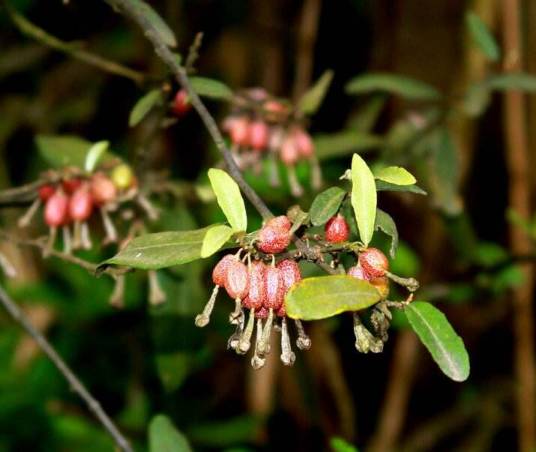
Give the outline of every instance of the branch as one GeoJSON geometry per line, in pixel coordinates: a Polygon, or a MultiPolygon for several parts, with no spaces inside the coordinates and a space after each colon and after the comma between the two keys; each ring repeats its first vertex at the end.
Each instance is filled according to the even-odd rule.
{"type": "Polygon", "coordinates": [[[74,58],[96,67],[104,71],[127,78],[138,84],[142,84],[148,78],[145,74],[122,65],[118,63],[101,57],[84,50],[80,48],[78,44],[65,42],[51,35],[29,21],[12,8],[8,1],[4,0],[4,4],[8,13],[10,19],[20,32],[29,37],[36,40],[49,47],[67,54],[74,58]]]}
{"type": "Polygon", "coordinates": [[[125,452],[134,452],[126,439],[118,429],[111,419],[102,408],[99,402],[93,397],[82,383],[43,335],[33,326],[29,319],[11,298],[7,294],[0,285],[0,302],[12,318],[32,337],[70,385],[71,389],[79,395],[87,405],[89,409],[114,440],[119,449],[125,452]]]}

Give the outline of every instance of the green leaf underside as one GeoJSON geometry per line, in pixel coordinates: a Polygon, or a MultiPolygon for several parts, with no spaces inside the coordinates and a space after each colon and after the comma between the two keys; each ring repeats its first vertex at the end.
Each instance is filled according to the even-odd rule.
{"type": "Polygon", "coordinates": [[[163,415],[156,415],[151,421],[149,425],[149,452],[191,452],[192,449],[186,437],[179,431],[176,428],[168,417],[163,415]]]}
{"type": "Polygon", "coordinates": [[[233,95],[232,90],[226,85],[220,81],[208,78],[200,77],[190,77],[190,83],[193,89],[198,95],[202,97],[206,97],[216,99],[229,100],[233,95]]]}
{"type": "Polygon", "coordinates": [[[134,106],[131,111],[129,117],[129,126],[133,127],[143,120],[153,107],[159,104],[163,101],[162,93],[160,89],[153,89],[148,92],[139,99],[134,106]]]}
{"type": "Polygon", "coordinates": [[[408,305],[404,311],[411,326],[430,353],[443,372],[450,378],[455,381],[461,382],[468,378],[470,371],[469,357],[462,340],[454,330],[443,313],[429,303],[420,301],[416,301],[408,305]]]}
{"type": "Polygon", "coordinates": [[[109,147],[109,141],[99,141],[91,146],[86,155],[84,166],[86,172],[93,172],[99,163],[103,158],[109,147]]]}
{"type": "Polygon", "coordinates": [[[223,170],[211,168],[208,172],[208,176],[213,190],[216,196],[218,204],[225,215],[229,223],[235,232],[243,231],[247,231],[247,215],[244,202],[237,183],[223,170]]]}
{"type": "Polygon", "coordinates": [[[399,238],[397,228],[395,223],[391,216],[382,210],[378,208],[376,213],[375,230],[380,230],[391,237],[391,242],[389,254],[393,259],[395,256],[398,245],[399,238]]]}
{"type": "Polygon", "coordinates": [[[325,159],[338,157],[350,154],[354,152],[367,150],[380,147],[383,143],[383,139],[379,136],[362,132],[357,132],[353,131],[344,131],[336,133],[315,135],[314,140],[316,156],[320,159],[325,159]]]}
{"type": "Polygon", "coordinates": [[[479,16],[474,13],[469,11],[466,15],[466,23],[473,39],[480,49],[489,60],[496,61],[500,58],[500,51],[496,41],[486,24],[481,20],[479,16]]]}
{"type": "Polygon", "coordinates": [[[140,236],[134,239],[122,250],[114,256],[102,263],[99,267],[110,265],[116,265],[148,270],[151,269],[159,269],[191,262],[197,259],[201,258],[201,251],[204,238],[207,232],[212,226],[201,229],[188,231],[173,231],[153,233],[140,236]]]}
{"type": "Polygon", "coordinates": [[[285,304],[287,315],[293,319],[314,320],[328,318],[347,311],[355,311],[364,309],[378,302],[380,298],[378,291],[368,282],[345,275],[331,275],[326,276],[307,278],[292,287],[285,297],[285,304]]]}
{"type": "Polygon", "coordinates": [[[423,195],[427,195],[427,192],[423,190],[423,189],[416,185],[398,185],[387,182],[380,180],[376,180],[376,191],[387,191],[404,192],[408,192],[423,195]]]}
{"type": "Polygon", "coordinates": [[[374,231],[376,213],[377,199],[376,187],[374,177],[365,161],[359,155],[354,154],[352,160],[351,176],[352,178],[352,187],[351,202],[355,215],[361,240],[366,246],[371,241],[374,231]]]}
{"type": "Polygon", "coordinates": [[[38,135],[36,138],[36,144],[40,154],[47,163],[53,167],[58,168],[69,166],[75,166],[80,168],[84,168],[87,153],[93,143],[76,136],[66,135],[38,135]]]}
{"type": "Polygon", "coordinates": [[[212,227],[207,231],[203,241],[200,256],[204,258],[208,257],[220,250],[225,243],[230,239],[233,234],[233,230],[229,226],[223,225],[217,225],[212,227]]]}
{"type": "Polygon", "coordinates": [[[310,218],[313,225],[317,226],[325,224],[332,216],[336,214],[346,193],[345,191],[338,187],[331,187],[319,194],[314,200],[311,206],[310,213],[310,218]]]}
{"type": "Polygon", "coordinates": [[[375,178],[379,179],[392,184],[405,186],[408,185],[414,185],[416,181],[415,177],[408,171],[404,167],[391,166],[390,167],[386,167],[379,170],[374,173],[375,178]]]}
{"type": "Polygon", "coordinates": [[[148,4],[142,0],[128,0],[129,3],[133,4],[136,9],[142,13],[146,21],[149,22],[155,32],[156,32],[168,47],[175,47],[177,43],[174,33],[156,11],[148,4]]]}
{"type": "Polygon", "coordinates": [[[322,102],[332,81],[334,74],[332,70],[327,70],[322,75],[315,83],[301,98],[298,103],[298,110],[307,115],[315,114],[322,102]]]}
{"type": "Polygon", "coordinates": [[[433,87],[423,82],[401,75],[385,73],[370,73],[365,75],[359,76],[349,81],[345,88],[347,93],[352,94],[361,94],[379,91],[383,91],[399,95],[405,98],[413,100],[433,100],[441,97],[439,92],[433,87]]]}

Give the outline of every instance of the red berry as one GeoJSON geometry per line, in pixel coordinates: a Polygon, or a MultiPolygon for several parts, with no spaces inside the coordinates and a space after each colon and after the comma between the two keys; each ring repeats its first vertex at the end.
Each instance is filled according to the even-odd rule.
{"type": "Polygon", "coordinates": [[[265,319],[268,317],[269,312],[267,308],[263,306],[255,311],[255,316],[256,318],[265,319]]]}
{"type": "Polygon", "coordinates": [[[299,157],[299,151],[293,136],[288,134],[283,141],[280,150],[280,157],[282,161],[285,165],[294,165],[298,161],[299,157]]]}
{"type": "Polygon", "coordinates": [[[339,243],[344,242],[348,240],[350,234],[350,230],[348,225],[346,221],[342,215],[338,214],[333,217],[326,223],[325,230],[325,237],[327,242],[334,243],[339,243]]]}
{"type": "Polygon", "coordinates": [[[357,279],[369,281],[369,275],[364,271],[362,267],[358,264],[348,269],[347,274],[357,279]]]}
{"type": "Polygon", "coordinates": [[[389,293],[389,279],[385,276],[381,277],[380,277],[370,280],[370,282],[378,291],[379,292],[382,299],[386,299],[389,293]]]}
{"type": "Polygon", "coordinates": [[[69,201],[69,214],[72,219],[76,221],[86,221],[91,215],[93,207],[93,199],[89,190],[87,186],[82,186],[74,192],[69,201]]]}
{"type": "Polygon", "coordinates": [[[234,299],[239,299],[243,300],[248,294],[249,282],[247,266],[238,260],[235,261],[230,263],[227,271],[224,286],[229,296],[234,299]]]}
{"type": "Polygon", "coordinates": [[[172,106],[172,110],[174,114],[178,117],[180,117],[184,115],[191,110],[192,106],[189,100],[188,94],[185,89],[180,89],[176,94],[173,100],[172,106]]]}
{"type": "Polygon", "coordinates": [[[91,194],[96,205],[103,205],[107,203],[115,201],[117,194],[117,189],[111,179],[103,173],[97,173],[92,176],[90,190],[91,188],[91,194]]]}
{"type": "Polygon", "coordinates": [[[368,248],[359,254],[359,262],[364,271],[372,278],[384,276],[389,267],[389,263],[387,258],[383,252],[376,248],[368,248]]]}
{"type": "Polygon", "coordinates": [[[245,147],[249,146],[249,128],[250,122],[248,118],[244,116],[236,116],[238,117],[233,117],[228,120],[226,128],[227,128],[232,143],[237,146],[241,147],[245,147]]]}
{"type": "Polygon", "coordinates": [[[46,202],[44,212],[44,219],[46,224],[51,227],[58,227],[67,223],[69,219],[68,210],[69,199],[63,191],[59,190],[54,193],[46,202]]]}
{"type": "Polygon", "coordinates": [[[291,287],[302,279],[300,269],[298,264],[294,260],[286,259],[281,261],[277,264],[277,268],[281,271],[281,274],[283,282],[284,292],[285,294],[291,287]]]}
{"type": "Polygon", "coordinates": [[[271,227],[280,228],[284,230],[289,231],[291,228],[292,224],[287,216],[283,215],[281,215],[271,219],[266,222],[266,226],[271,227]]]}
{"type": "Polygon", "coordinates": [[[40,186],[38,190],[38,195],[40,199],[44,202],[54,195],[56,189],[53,185],[47,184],[40,186]]]}
{"type": "Polygon", "coordinates": [[[300,157],[307,158],[311,158],[314,154],[314,145],[310,135],[301,127],[296,127],[293,131],[292,135],[300,157]]]}
{"type": "Polygon", "coordinates": [[[267,148],[269,140],[269,129],[267,125],[264,121],[260,120],[255,120],[250,123],[248,132],[249,136],[249,143],[252,148],[257,151],[261,151],[267,148]]]}
{"type": "Polygon", "coordinates": [[[265,302],[266,298],[265,275],[266,265],[260,261],[253,261],[249,270],[249,281],[248,304],[247,308],[259,309],[265,302]]]}
{"type": "Polygon", "coordinates": [[[214,284],[218,286],[223,287],[225,284],[226,277],[229,266],[231,263],[237,261],[237,257],[233,254],[228,254],[221,259],[216,265],[213,270],[212,275],[212,279],[214,284]]]}
{"type": "Polygon", "coordinates": [[[283,304],[284,298],[284,284],[281,273],[280,269],[276,267],[268,266],[265,271],[266,298],[264,306],[269,309],[279,310],[283,304]]]}
{"type": "Polygon", "coordinates": [[[280,217],[276,217],[268,222],[259,232],[257,247],[262,251],[269,254],[275,254],[284,251],[290,243],[291,237],[289,231],[291,227],[281,227],[278,222],[280,217]]]}
{"type": "Polygon", "coordinates": [[[65,192],[69,195],[73,194],[82,184],[82,180],[75,178],[71,179],[67,179],[62,182],[62,187],[65,192]]]}

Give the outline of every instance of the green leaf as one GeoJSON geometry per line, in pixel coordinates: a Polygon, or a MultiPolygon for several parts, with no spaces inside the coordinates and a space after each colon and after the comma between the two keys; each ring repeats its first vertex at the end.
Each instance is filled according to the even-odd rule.
{"type": "Polygon", "coordinates": [[[464,381],[468,378],[470,371],[469,357],[462,340],[456,333],[443,313],[429,303],[420,301],[416,301],[409,304],[404,311],[411,326],[430,353],[443,372],[450,378],[455,381],[464,381]]]}
{"type": "Polygon", "coordinates": [[[129,116],[129,126],[132,127],[136,126],[139,122],[143,120],[153,107],[162,103],[163,101],[162,91],[159,89],[153,89],[148,92],[138,99],[138,100],[132,109],[129,116]]]}
{"type": "Polygon", "coordinates": [[[404,167],[391,166],[390,167],[386,167],[379,170],[374,173],[375,178],[379,179],[392,184],[405,186],[406,185],[412,185],[416,183],[415,177],[408,171],[404,167]]]}
{"type": "Polygon", "coordinates": [[[204,258],[208,257],[220,250],[225,243],[230,239],[233,234],[233,230],[229,226],[223,225],[217,225],[208,229],[203,241],[201,251],[201,257],[204,258]]]}
{"type": "Polygon", "coordinates": [[[492,61],[497,61],[500,56],[500,51],[496,41],[486,24],[481,20],[479,16],[469,10],[465,15],[466,24],[474,41],[487,58],[492,61]]]}
{"type": "Polygon", "coordinates": [[[380,230],[391,237],[391,244],[389,253],[392,258],[395,258],[396,251],[398,246],[398,242],[399,238],[397,228],[395,223],[391,216],[382,210],[378,208],[376,213],[375,230],[380,230]]]}
{"type": "Polygon", "coordinates": [[[104,156],[104,155],[109,148],[109,141],[99,141],[91,146],[86,155],[85,161],[84,168],[86,172],[92,172],[97,166],[104,156]]]}
{"type": "Polygon", "coordinates": [[[157,33],[167,46],[172,47],[176,47],[177,43],[174,33],[156,11],[148,4],[142,0],[126,0],[130,3],[144,16],[144,20],[149,23],[154,33],[157,33]]]}
{"type": "Polygon", "coordinates": [[[355,114],[351,116],[346,125],[347,128],[363,133],[370,132],[377,121],[386,103],[388,96],[383,94],[379,94],[374,96],[367,102],[362,105],[355,114]]]}
{"type": "Polygon", "coordinates": [[[380,180],[376,180],[376,191],[381,191],[408,192],[423,195],[427,195],[427,192],[423,190],[423,189],[416,185],[397,185],[387,182],[380,180]]]}
{"type": "Polygon", "coordinates": [[[314,136],[315,153],[319,159],[323,160],[347,155],[355,152],[377,148],[383,144],[383,139],[379,136],[367,133],[359,132],[352,130],[347,130],[331,134],[322,134],[314,136]]]}
{"type": "Polygon", "coordinates": [[[316,82],[300,99],[297,105],[297,109],[307,116],[316,113],[322,102],[332,81],[334,74],[332,70],[326,70],[316,82]]]}
{"type": "Polygon", "coordinates": [[[149,452],[191,452],[192,449],[186,437],[180,432],[176,428],[168,417],[163,415],[155,415],[152,419],[149,425],[149,452]]]}
{"type": "Polygon", "coordinates": [[[197,259],[201,258],[201,252],[203,241],[208,229],[213,226],[201,229],[188,231],[173,231],[153,233],[140,236],[135,238],[129,242],[127,246],[114,256],[99,265],[100,269],[109,265],[117,265],[141,269],[159,269],[191,262],[197,259]]]}
{"type": "Polygon", "coordinates": [[[358,449],[354,446],[342,438],[340,437],[332,437],[330,440],[330,446],[333,452],[358,452],[358,449]]]}
{"type": "Polygon", "coordinates": [[[213,190],[216,196],[219,205],[226,217],[229,223],[235,232],[243,231],[247,231],[247,216],[244,201],[241,195],[240,190],[236,182],[223,170],[211,168],[208,172],[208,176],[213,190]]]}
{"type": "Polygon", "coordinates": [[[351,202],[355,215],[361,240],[366,247],[371,240],[374,232],[376,212],[377,198],[376,187],[374,177],[367,164],[358,154],[354,154],[352,160],[352,166],[351,170],[352,184],[351,202]]]}
{"type": "Polygon", "coordinates": [[[352,94],[361,94],[379,91],[384,91],[392,94],[396,94],[411,100],[435,100],[441,97],[440,93],[433,87],[425,83],[405,76],[386,73],[369,73],[364,75],[356,77],[348,82],[345,88],[347,93],[352,94]]]}
{"type": "MultiPolygon", "coordinates": [[[[212,421],[204,423],[197,422],[188,429],[188,436],[197,444],[221,450],[226,446],[230,447],[237,444],[249,443],[253,442],[262,424],[262,419],[257,416],[250,416],[246,415],[229,418],[221,421],[212,421]]],[[[233,451],[237,452],[243,449],[226,449],[227,452],[233,451]]]]}
{"type": "Polygon", "coordinates": [[[536,76],[531,75],[524,73],[508,73],[504,74],[496,75],[490,77],[485,83],[486,86],[496,90],[516,90],[532,92],[536,92],[536,76]]]}
{"type": "Polygon", "coordinates": [[[202,97],[206,97],[215,99],[228,100],[232,98],[233,94],[232,90],[226,85],[220,81],[208,78],[200,77],[191,77],[190,82],[193,89],[198,95],[202,97]]]}
{"type": "Polygon", "coordinates": [[[38,135],[36,138],[36,144],[41,157],[52,167],[59,168],[69,166],[75,166],[84,169],[87,153],[93,143],[76,136],[66,135],[38,135]]]}
{"type": "Polygon", "coordinates": [[[332,216],[336,214],[347,192],[338,187],[331,187],[316,196],[311,206],[310,213],[310,218],[313,225],[317,226],[325,224],[332,216]]]}
{"type": "Polygon", "coordinates": [[[306,320],[317,320],[331,317],[346,311],[355,311],[367,308],[380,300],[379,292],[368,282],[345,275],[331,275],[326,276],[307,278],[292,287],[285,297],[285,304],[287,315],[292,318],[306,320]]]}

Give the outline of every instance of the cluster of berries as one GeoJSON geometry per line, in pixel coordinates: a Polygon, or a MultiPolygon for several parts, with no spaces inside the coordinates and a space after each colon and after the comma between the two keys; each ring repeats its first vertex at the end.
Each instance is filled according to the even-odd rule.
{"type": "Polygon", "coordinates": [[[49,239],[45,250],[46,254],[53,248],[59,228],[61,227],[65,252],[69,253],[74,249],[90,249],[92,245],[89,232],[88,221],[97,209],[100,213],[106,235],[104,242],[108,243],[117,241],[117,232],[108,213],[116,209],[119,201],[124,198],[130,198],[137,190],[137,181],[130,167],[125,164],[118,164],[110,172],[98,171],[90,175],[83,175],[74,170],[66,171],[65,175],[56,182],[46,183],[40,186],[37,193],[37,198],[28,211],[19,221],[19,227],[27,227],[40,206],[44,204],[43,215],[44,221],[49,228],[49,239]],[[73,235],[69,228],[73,225],[73,235]]]}
{"type": "MultiPolygon", "coordinates": [[[[236,330],[229,340],[228,347],[235,350],[238,354],[244,354],[249,351],[256,321],[256,338],[253,357],[251,361],[252,366],[257,369],[264,365],[266,356],[270,351],[270,337],[272,329],[281,330],[281,360],[286,365],[293,365],[296,356],[292,351],[288,329],[285,307],[285,296],[292,286],[302,279],[298,264],[294,260],[282,259],[276,264],[274,255],[285,250],[289,246],[291,224],[287,216],[279,216],[268,221],[259,232],[256,244],[257,249],[271,255],[271,263],[267,264],[262,260],[253,258],[249,252],[241,259],[242,248],[238,253],[225,255],[214,268],[212,275],[215,288],[203,312],[196,317],[196,325],[200,327],[207,325],[220,287],[224,287],[228,295],[235,300],[235,308],[230,317],[230,323],[236,325],[236,330]],[[245,311],[249,312],[247,321],[245,311]]],[[[299,349],[308,349],[312,343],[305,333],[301,322],[297,321],[298,338],[296,342],[299,349]]]]}
{"type": "Polygon", "coordinates": [[[294,166],[300,161],[304,160],[310,162],[311,168],[311,185],[317,190],[321,184],[320,170],[315,156],[313,140],[300,121],[294,117],[292,109],[288,103],[271,97],[264,89],[255,88],[241,92],[235,97],[233,111],[223,122],[222,129],[230,138],[233,153],[238,165],[243,169],[252,168],[258,172],[261,171],[263,158],[267,156],[272,164],[270,176],[270,182],[274,187],[280,184],[276,163],[278,159],[286,166],[290,188],[294,196],[301,196],[303,189],[297,179],[294,166]]]}

